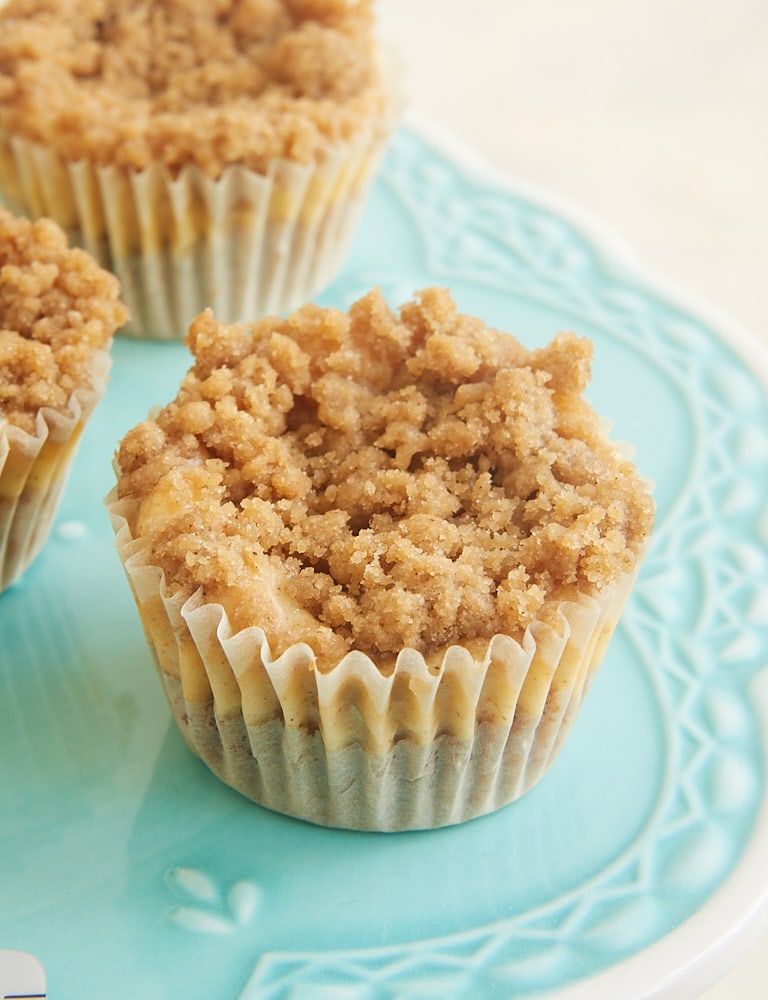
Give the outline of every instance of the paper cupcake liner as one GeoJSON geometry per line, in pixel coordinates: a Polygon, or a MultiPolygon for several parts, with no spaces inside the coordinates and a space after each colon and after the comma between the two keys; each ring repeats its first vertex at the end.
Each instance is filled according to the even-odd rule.
{"type": "Polygon", "coordinates": [[[324,826],[383,831],[432,828],[464,821],[500,808],[530,789],[552,765],[571,728],[634,582],[635,573],[626,575],[595,597],[582,595],[558,605],[555,627],[538,622],[530,626],[519,643],[503,634],[469,648],[449,647],[439,665],[430,665],[413,649],[403,649],[388,675],[360,652],[351,652],[329,671],[316,670],[312,650],[300,642],[273,658],[263,631],[256,625],[234,633],[222,606],[205,602],[200,592],[189,597],[169,592],[160,568],[149,563],[146,542],[132,538],[126,516],[131,508],[113,492],[106,499],[116,536],[116,545],[174,717],[189,747],[226,783],[267,808],[324,826]]]}
{"type": "Polygon", "coordinates": [[[103,167],[86,160],[67,162],[55,151],[15,135],[0,133],[0,194],[11,210],[33,217],[50,216],[66,230],[70,244],[83,246],[103,266],[117,274],[132,321],[119,332],[152,339],[182,340],[193,318],[209,306],[222,322],[235,322],[286,313],[308,302],[335,278],[393,124],[385,121],[336,148],[320,164],[306,166],[275,158],[266,175],[232,165],[215,181],[192,165],[173,178],[163,165],[136,172],[112,166],[103,167]]]}
{"type": "Polygon", "coordinates": [[[40,552],[48,538],[77,449],[82,431],[90,415],[105,391],[111,358],[108,352],[98,352],[94,359],[91,388],[76,391],[69,401],[67,413],[43,407],[37,416],[35,433],[31,434],[6,422],[0,424],[0,593],[19,579],[40,552]]]}

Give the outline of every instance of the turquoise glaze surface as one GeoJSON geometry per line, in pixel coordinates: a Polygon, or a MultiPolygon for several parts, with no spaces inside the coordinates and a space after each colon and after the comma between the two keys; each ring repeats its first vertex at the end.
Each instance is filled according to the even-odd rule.
{"type": "MultiPolygon", "coordinates": [[[[767,390],[722,333],[687,311],[624,262],[623,257],[546,204],[453,157],[409,126],[394,137],[342,275],[320,301],[344,307],[375,283],[395,306],[430,284],[450,285],[459,306],[534,346],[566,327],[593,338],[596,357],[590,399],[613,423],[613,437],[635,443],[637,464],[656,484],[658,523],[636,590],[570,740],[553,769],[529,795],[498,813],[455,828],[417,834],[375,835],[320,829],[264,811],[225,787],[189,754],[172,724],[117,556],[102,499],[112,485],[111,458],[118,439],[154,405],[171,399],[190,359],[183,346],[119,340],[108,393],[87,428],[51,540],[23,580],[0,599],[0,947],[34,953],[46,968],[50,996],[132,998],[401,998],[530,997],[589,982],[637,955],[681,928],[726,885],[757,836],[765,794],[765,706],[752,692],[768,661],[768,430],[767,390]]],[[[681,965],[713,942],[697,939],[680,954],[681,965]]]]}

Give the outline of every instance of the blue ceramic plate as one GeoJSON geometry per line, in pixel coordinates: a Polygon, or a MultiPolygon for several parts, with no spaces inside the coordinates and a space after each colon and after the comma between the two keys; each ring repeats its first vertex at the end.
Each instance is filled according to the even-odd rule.
{"type": "Polygon", "coordinates": [[[259,809],[220,783],[186,750],[170,718],[117,557],[102,499],[112,485],[111,457],[119,437],[155,404],[170,400],[190,360],[184,347],[119,340],[109,392],[87,429],[52,538],[23,581],[0,598],[0,948],[31,952],[45,965],[51,996],[130,998],[434,998],[564,996],[582,998],[692,995],[724,968],[733,946],[762,910],[768,884],[764,683],[768,658],[768,502],[768,396],[761,377],[768,369],[759,347],[645,279],[616,244],[558,207],[493,175],[412,122],[395,136],[342,275],[321,301],[343,307],[376,283],[395,306],[426,285],[450,285],[459,306],[535,346],[565,327],[593,338],[596,356],[591,399],[614,422],[614,438],[636,443],[636,463],[656,484],[659,523],[635,593],[573,733],[554,768],[534,791],[497,814],[454,828],[419,834],[367,835],[316,828],[259,809]]]}

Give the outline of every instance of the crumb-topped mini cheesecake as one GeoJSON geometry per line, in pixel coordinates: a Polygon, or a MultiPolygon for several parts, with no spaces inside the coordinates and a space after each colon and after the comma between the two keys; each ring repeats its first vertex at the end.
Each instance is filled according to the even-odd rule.
{"type": "Polygon", "coordinates": [[[458,313],[447,291],[432,288],[394,314],[374,291],[344,312],[306,307],[286,319],[226,327],[207,312],[196,319],[186,340],[196,359],[175,400],[126,435],[117,454],[118,485],[110,500],[120,551],[179,724],[195,750],[231,785],[272,808],[331,825],[384,829],[437,826],[490,811],[529,788],[553,759],[619,617],[653,522],[653,503],[646,483],[603,434],[599,418],[582,396],[590,373],[591,344],[568,333],[543,348],[529,351],[512,337],[458,313]]]}
{"type": "Polygon", "coordinates": [[[334,274],[380,150],[392,126],[393,106],[374,35],[371,0],[218,0],[214,4],[189,0],[12,0],[0,10],[0,191],[11,206],[31,214],[48,214],[122,278],[136,331],[149,336],[182,338],[192,317],[207,304],[229,319],[286,310],[308,300],[334,274]]]}
{"type": "Polygon", "coordinates": [[[128,317],[120,300],[118,279],[98,266],[85,251],[70,248],[61,229],[47,219],[32,223],[0,208],[0,591],[20,576],[45,543],[83,426],[104,391],[110,360],[109,350],[114,332],[128,317]]]}

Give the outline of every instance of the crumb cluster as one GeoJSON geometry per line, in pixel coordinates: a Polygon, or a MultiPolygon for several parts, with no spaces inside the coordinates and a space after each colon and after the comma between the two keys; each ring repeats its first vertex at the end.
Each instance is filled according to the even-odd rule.
{"type": "Polygon", "coordinates": [[[604,437],[595,413],[582,396],[590,376],[591,344],[571,334],[559,334],[547,348],[528,351],[515,339],[458,312],[447,290],[429,288],[394,314],[375,290],[356,302],[348,313],[308,305],[286,319],[225,326],[205,312],[193,323],[186,340],[196,359],[173,402],[126,434],[118,450],[118,492],[128,503],[131,533],[146,540],[172,591],[203,589],[206,599],[222,603],[236,628],[262,624],[275,654],[301,639],[315,648],[321,668],[355,647],[385,667],[407,645],[429,657],[451,643],[486,639],[498,632],[520,637],[527,625],[570,589],[595,590],[634,567],[638,550],[652,527],[653,505],[647,485],[604,437]]]}
{"type": "Polygon", "coordinates": [[[100,267],[84,250],[69,248],[64,232],[48,219],[35,222],[17,218],[0,207],[0,421],[34,434],[37,412],[42,406],[64,411],[74,391],[90,385],[94,352],[108,348],[115,330],[127,320],[127,313],[119,298],[118,279],[100,267]]]}
{"type": "Polygon", "coordinates": [[[193,163],[215,178],[225,165],[237,163],[261,172],[272,157],[280,156],[304,163],[320,158],[331,145],[355,134],[387,109],[374,38],[370,0],[132,0],[12,0],[0,10],[0,127],[52,147],[70,161],[85,158],[138,170],[162,162],[174,173],[193,163]]]}

